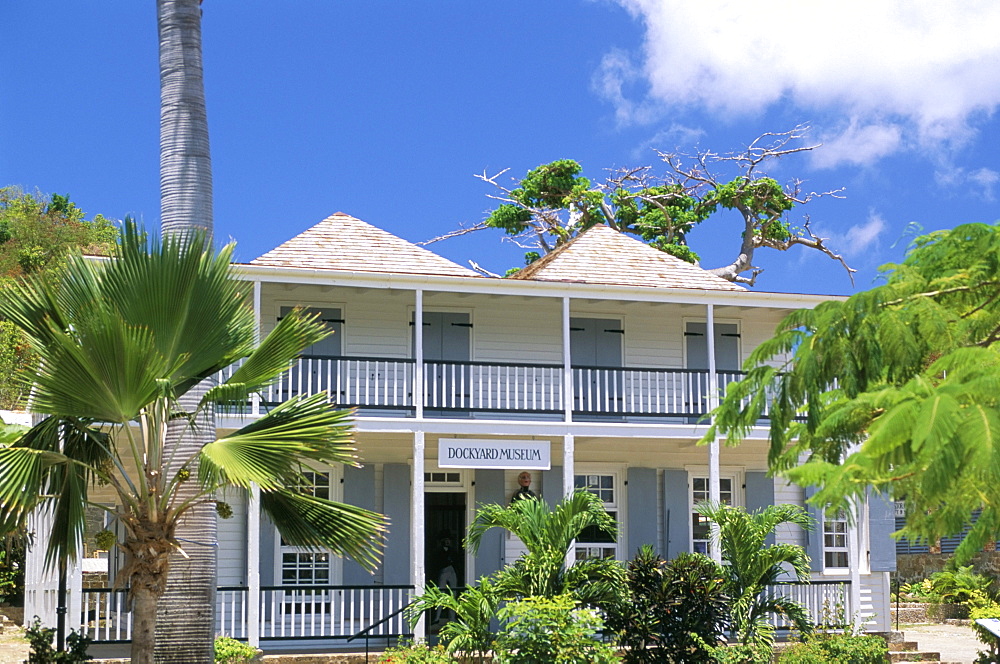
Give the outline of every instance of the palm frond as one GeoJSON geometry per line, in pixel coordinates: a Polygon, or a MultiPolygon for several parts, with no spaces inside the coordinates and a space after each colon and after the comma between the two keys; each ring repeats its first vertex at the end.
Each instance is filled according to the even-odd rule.
{"type": "MultiPolygon", "coordinates": [[[[275,327],[223,385],[219,386],[218,392],[225,400],[234,401],[253,393],[270,384],[289,368],[299,354],[308,346],[328,336],[331,332],[321,323],[316,320],[317,314],[307,314],[302,310],[296,309],[281,318],[275,327]],[[230,386],[241,386],[242,394],[236,391],[235,387],[228,391],[223,391],[230,386]]],[[[205,395],[205,402],[217,396],[211,393],[205,395]]]]}
{"type": "Polygon", "coordinates": [[[336,502],[283,489],[261,492],[261,509],[273,522],[283,538],[289,545],[318,549],[328,549],[339,555],[348,556],[369,570],[374,570],[378,562],[388,523],[384,516],[356,506],[336,502]]]}
{"type": "Polygon", "coordinates": [[[199,480],[205,488],[229,484],[249,488],[253,482],[267,488],[277,488],[290,483],[301,471],[304,463],[357,465],[352,435],[351,411],[334,409],[327,401],[324,393],[307,397],[296,397],[282,404],[264,416],[233,433],[222,437],[204,446],[200,452],[199,480]]]}

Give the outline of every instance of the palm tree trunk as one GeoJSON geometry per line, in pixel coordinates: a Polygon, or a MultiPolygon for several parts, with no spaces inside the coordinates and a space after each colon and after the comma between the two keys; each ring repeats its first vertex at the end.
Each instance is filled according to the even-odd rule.
{"type": "Polygon", "coordinates": [[[195,228],[203,229],[211,235],[213,224],[211,158],[201,59],[201,15],[200,0],[157,0],[158,18],[161,98],[160,145],[161,221],[163,233],[185,233],[195,228]]]}
{"type": "Polygon", "coordinates": [[[157,612],[157,598],[155,593],[149,585],[136,583],[132,588],[130,593],[132,616],[132,644],[130,656],[130,664],[154,664],[154,651],[153,647],[157,612]]]}
{"type": "MultiPolygon", "coordinates": [[[[184,234],[196,229],[203,229],[210,239],[213,225],[211,165],[201,57],[201,0],[157,0],[161,97],[160,158],[162,233],[167,234],[184,234]]],[[[194,509],[180,522],[176,534],[189,557],[172,556],[166,592],[160,599],[156,629],[156,661],[197,664],[214,662],[217,522],[213,505],[203,505],[194,509]]],[[[165,457],[173,460],[165,471],[172,477],[183,462],[215,437],[214,412],[203,412],[193,428],[183,418],[172,420],[168,427],[165,457]]],[[[207,386],[204,382],[181,399],[181,409],[191,413],[207,386]]],[[[194,491],[194,480],[184,486],[194,491]]],[[[137,646],[133,636],[133,653],[137,646]]]]}

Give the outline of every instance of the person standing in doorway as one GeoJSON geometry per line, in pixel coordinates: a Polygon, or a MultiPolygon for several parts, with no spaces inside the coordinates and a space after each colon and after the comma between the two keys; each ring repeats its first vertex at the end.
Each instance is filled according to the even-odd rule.
{"type": "MultiPolygon", "coordinates": [[[[456,567],[458,551],[454,543],[452,533],[445,529],[439,534],[438,543],[434,551],[434,564],[432,568],[435,572],[434,580],[439,589],[453,591],[458,587],[458,580],[456,567]]],[[[442,621],[444,610],[440,608],[433,622],[437,623],[442,621]]]]}

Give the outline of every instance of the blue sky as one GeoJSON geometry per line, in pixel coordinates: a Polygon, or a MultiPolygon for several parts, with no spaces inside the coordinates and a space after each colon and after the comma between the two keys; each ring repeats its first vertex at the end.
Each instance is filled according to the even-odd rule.
{"type": "MultiPolygon", "coordinates": [[[[216,237],[237,239],[239,260],[251,259],[339,210],[416,242],[483,219],[491,189],[473,175],[508,168],[513,176],[555,159],[576,158],[592,179],[602,179],[605,168],[659,163],[653,149],[736,151],[762,133],[808,123],[819,150],[785,159],[769,172],[782,182],[799,177],[811,191],[845,188],[844,199],[820,199],[799,210],[859,272],[854,287],[842,269],[827,258],[801,248],[785,253],[760,251],[755,262],[765,268],[756,289],[845,294],[872,285],[878,264],[899,259],[914,225],[929,230],[1000,219],[1000,121],[1000,5],[992,0],[881,2],[804,3],[779,0],[764,3],[684,2],[669,0],[578,0],[471,2],[205,0],[203,42],[214,176],[216,237]]],[[[134,215],[151,228],[159,224],[157,43],[154,0],[4,0],[0,10],[0,183],[68,194],[89,214],[134,215]]],[[[464,265],[469,258],[495,272],[520,263],[521,250],[486,231],[432,245],[431,249],[464,265]]],[[[721,219],[691,235],[708,268],[730,261],[740,240],[734,220],[721,219]]]]}

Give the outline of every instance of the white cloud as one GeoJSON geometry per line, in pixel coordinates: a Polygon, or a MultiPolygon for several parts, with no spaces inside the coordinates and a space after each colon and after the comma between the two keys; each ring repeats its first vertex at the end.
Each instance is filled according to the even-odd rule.
{"type": "MultiPolygon", "coordinates": [[[[718,0],[696,3],[685,0],[615,0],[646,25],[642,66],[650,98],[669,106],[694,106],[733,117],[756,114],[772,106],[790,104],[821,112],[835,111],[852,118],[853,132],[841,137],[844,145],[869,137],[876,139],[869,158],[876,158],[899,146],[903,129],[917,145],[960,140],[969,135],[969,123],[974,114],[993,111],[1000,103],[1000,4],[994,0],[843,0],[835,4],[777,0],[749,3],[718,0]]],[[[619,120],[642,121],[621,87],[606,96],[619,110],[619,120]]]]}
{"type": "Polygon", "coordinates": [[[963,187],[969,186],[973,189],[972,194],[979,197],[988,202],[996,201],[995,190],[1000,181],[1000,172],[986,167],[981,167],[971,171],[954,165],[950,163],[941,163],[935,173],[935,181],[940,187],[950,189],[960,193],[963,187]]]}
{"type": "Polygon", "coordinates": [[[902,138],[902,128],[896,123],[876,123],[860,125],[858,118],[853,118],[847,127],[840,131],[818,136],[823,145],[821,149],[810,152],[810,161],[815,168],[830,168],[844,163],[866,165],[894,152],[900,145],[902,138]]]}
{"type": "Polygon", "coordinates": [[[882,216],[872,211],[864,224],[851,226],[837,245],[845,255],[856,256],[866,253],[878,246],[880,237],[886,229],[887,225],[882,216]]]}
{"type": "Polygon", "coordinates": [[[994,190],[996,185],[1000,182],[1000,173],[995,170],[983,167],[974,171],[969,174],[969,180],[973,183],[980,186],[982,191],[982,195],[985,200],[991,202],[995,200],[994,190]]]}

